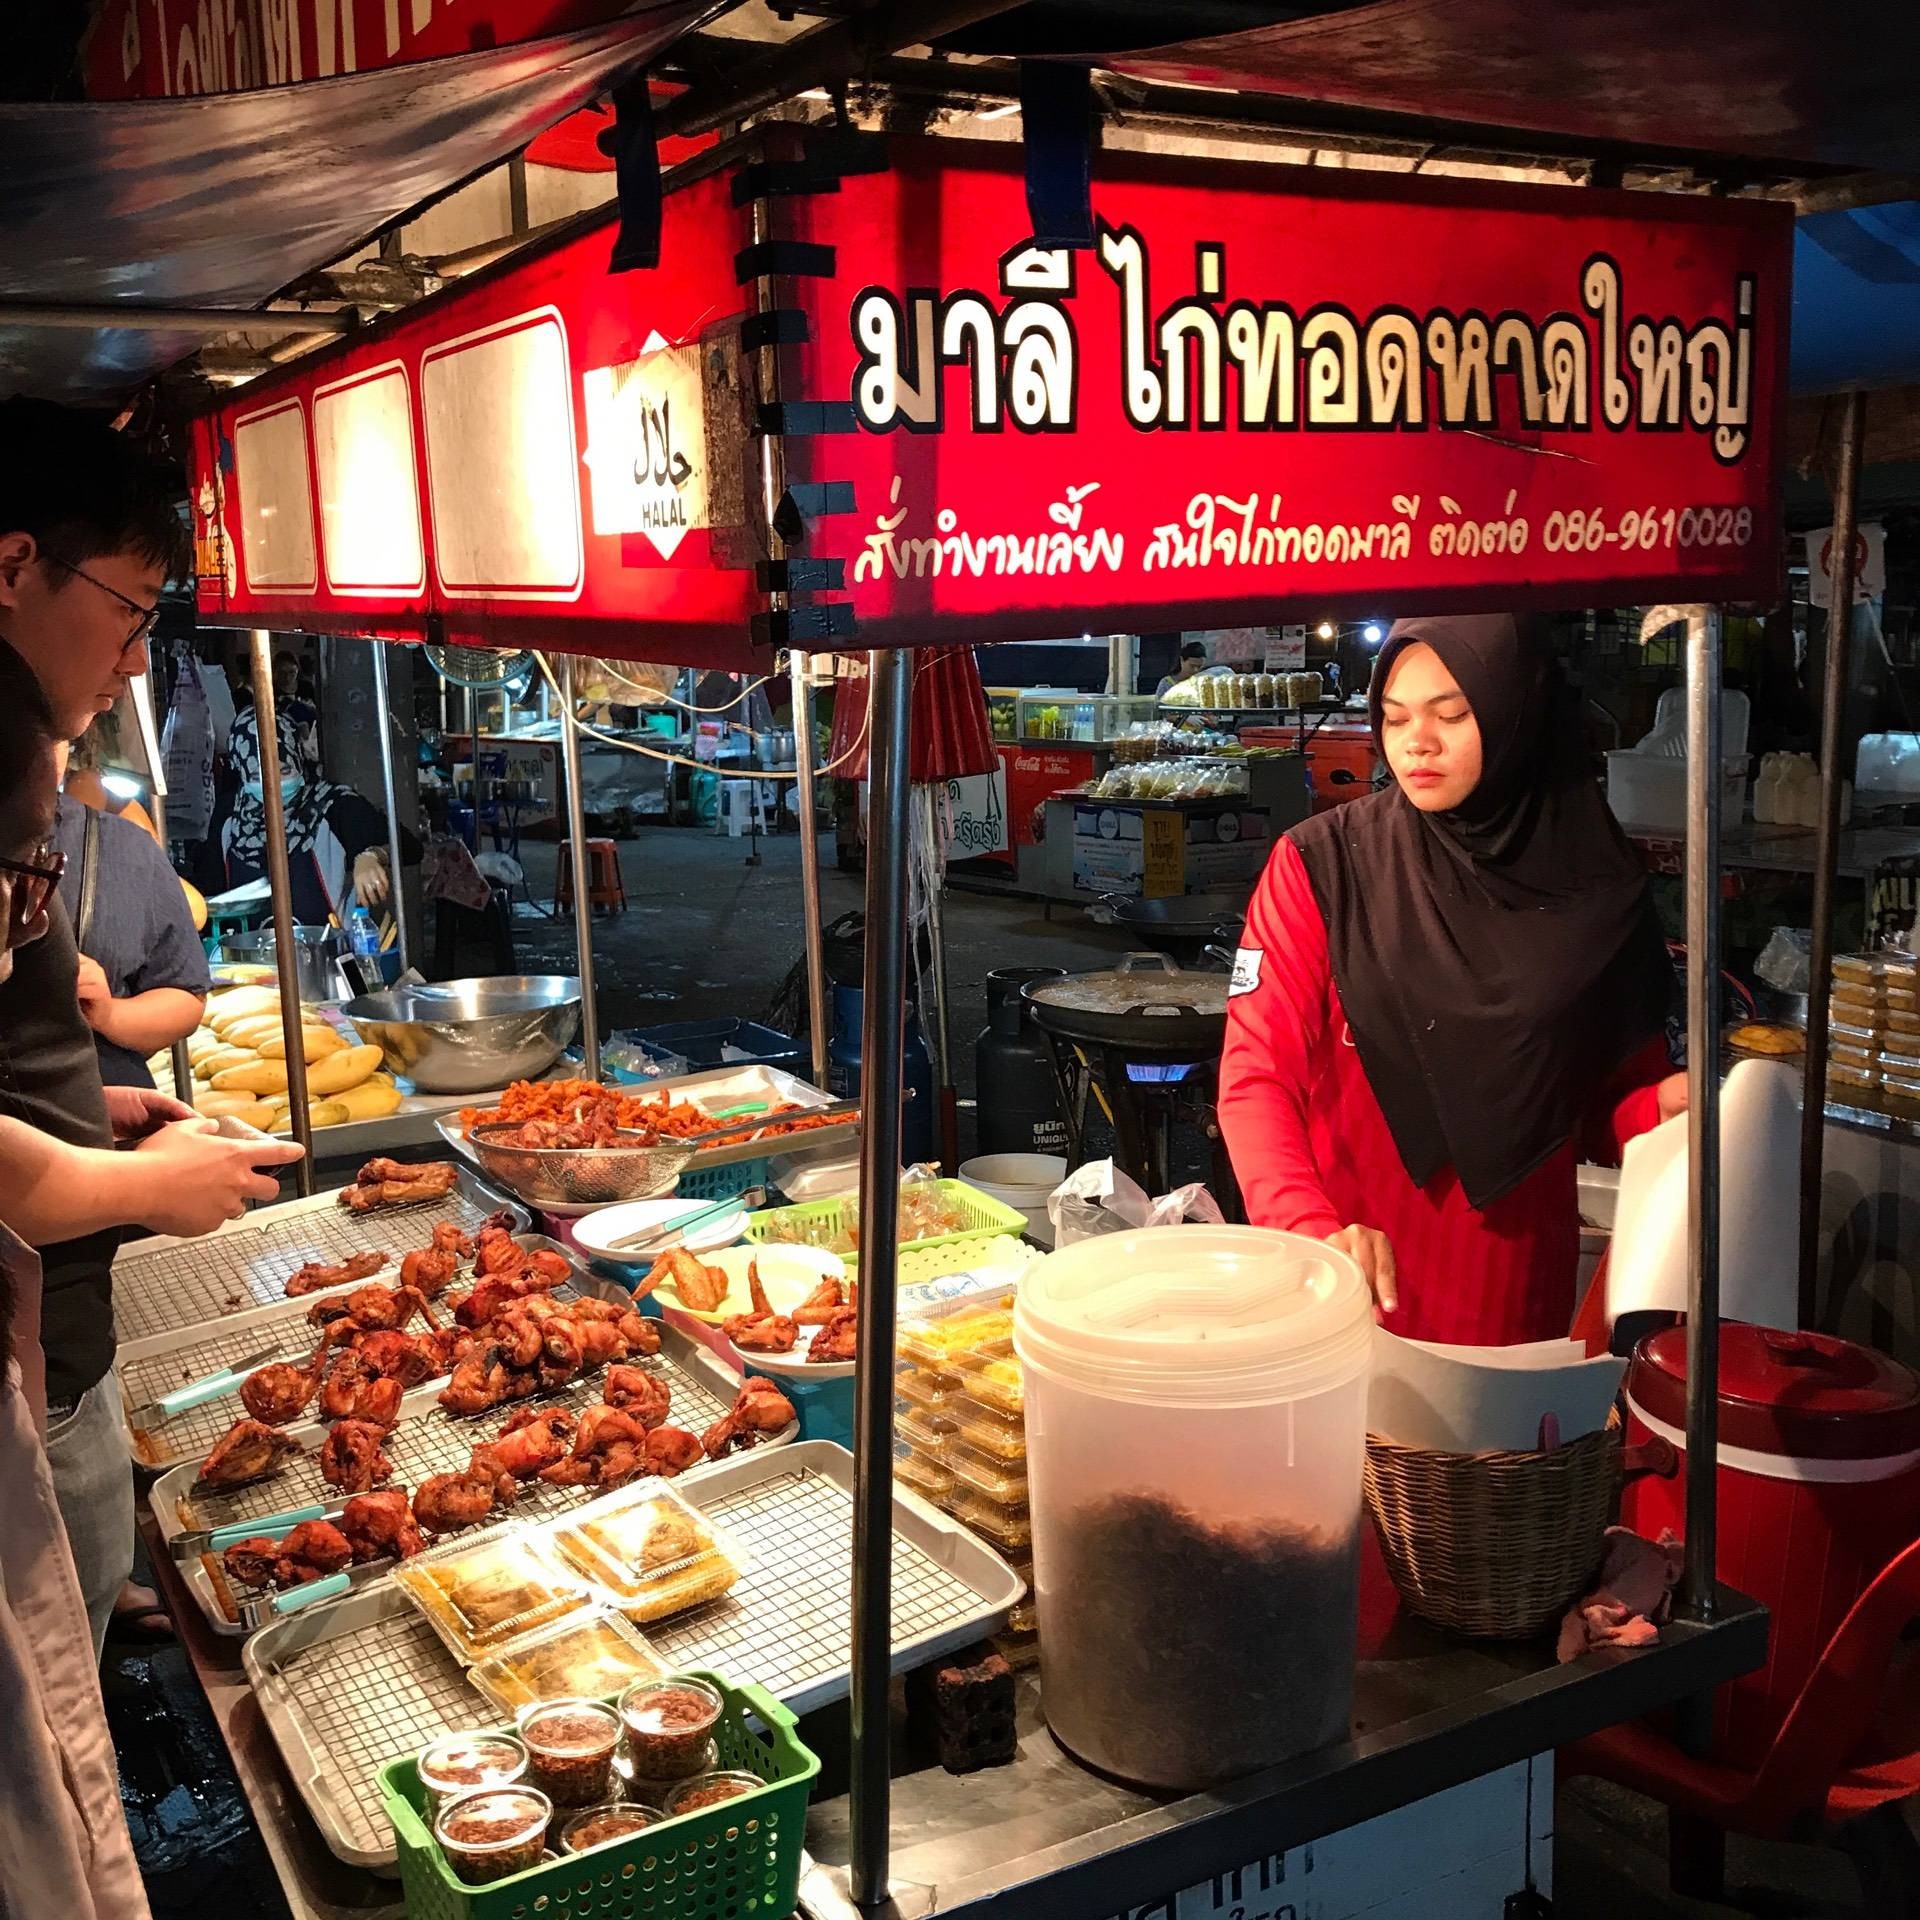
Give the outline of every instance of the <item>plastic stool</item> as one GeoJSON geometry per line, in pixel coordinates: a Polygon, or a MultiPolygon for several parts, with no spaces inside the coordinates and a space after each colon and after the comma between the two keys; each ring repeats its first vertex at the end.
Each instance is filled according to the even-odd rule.
{"type": "MultiPolygon", "coordinates": [[[[589,867],[589,911],[602,907],[624,911],[626,899],[615,841],[589,838],[585,843],[589,867]]],[[[559,842],[559,853],[554,901],[555,911],[571,910],[573,905],[573,879],[570,841],[559,842]]]]}

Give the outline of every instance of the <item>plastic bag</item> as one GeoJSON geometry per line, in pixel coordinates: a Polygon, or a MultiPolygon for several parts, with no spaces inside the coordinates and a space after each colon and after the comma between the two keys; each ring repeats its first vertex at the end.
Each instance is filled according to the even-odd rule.
{"type": "Polygon", "coordinates": [[[192,840],[205,836],[212,817],[214,743],[208,702],[198,661],[189,654],[183,663],[164,724],[162,744],[168,802],[168,828],[171,839],[192,840]]]}
{"type": "Polygon", "coordinates": [[[1810,930],[1777,925],[1756,963],[1754,972],[1763,983],[1781,993],[1805,995],[1810,991],[1810,930]]]}
{"type": "Polygon", "coordinates": [[[1218,1204],[1203,1183],[1191,1184],[1152,1200],[1136,1182],[1109,1159],[1087,1164],[1073,1172],[1052,1192],[1047,1205],[1058,1249],[1105,1233],[1194,1222],[1220,1224],[1224,1218],[1218,1204]]]}

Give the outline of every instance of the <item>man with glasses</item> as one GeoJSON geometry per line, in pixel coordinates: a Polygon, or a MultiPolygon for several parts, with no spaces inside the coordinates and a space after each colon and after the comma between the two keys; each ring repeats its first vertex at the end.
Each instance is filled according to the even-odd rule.
{"type": "MultiPolygon", "coordinates": [[[[79,1008],[77,951],[65,907],[51,900],[44,935],[19,951],[0,993],[0,1217],[39,1251],[45,1279],[41,1340],[47,1366],[47,1452],[98,1647],[133,1564],[133,1488],[109,1372],[115,1350],[110,1269],[124,1226],[197,1234],[278,1193],[277,1182],[255,1168],[299,1158],[298,1146],[252,1147],[217,1137],[212,1124],[148,1088],[103,1089],[93,1036],[79,1008]],[[115,1140],[139,1140],[138,1152],[114,1153],[115,1140]]],[[[16,399],[0,404],[0,635],[37,677],[61,738],[77,735],[149,668],[146,642],[167,577],[186,571],[186,531],[166,474],[106,425],[52,404],[16,399]]],[[[151,1596],[134,1594],[132,1611],[147,1612],[151,1596]]]]}

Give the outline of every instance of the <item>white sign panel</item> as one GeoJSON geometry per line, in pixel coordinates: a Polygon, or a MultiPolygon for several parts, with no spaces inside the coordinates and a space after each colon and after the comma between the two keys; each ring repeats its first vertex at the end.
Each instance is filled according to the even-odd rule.
{"type": "Polygon", "coordinates": [[[700,351],[697,344],[669,348],[656,334],[649,337],[648,350],[632,361],[588,370],[584,377],[593,531],[599,535],[643,534],[663,558],[670,558],[689,531],[707,527],[709,483],[700,351]]]}
{"type": "MultiPolygon", "coordinates": [[[[1885,529],[1881,523],[1864,523],[1856,529],[1854,560],[1854,600],[1856,604],[1883,597],[1886,590],[1885,529]]],[[[1810,532],[1805,536],[1809,570],[1810,601],[1814,607],[1830,607],[1832,599],[1831,561],[1834,528],[1830,526],[1810,532]]]]}
{"type": "Polygon", "coordinates": [[[969,859],[1010,849],[1005,765],[1000,763],[989,773],[948,779],[946,789],[947,851],[953,859],[969,859]]]}
{"type": "Polygon", "coordinates": [[[315,455],[319,481],[323,550],[329,586],[339,593],[417,591],[424,587],[424,558],[409,387],[405,370],[396,362],[316,392],[314,402],[315,455]]]}
{"type": "Polygon", "coordinates": [[[240,544],[250,588],[265,592],[311,589],[316,583],[316,560],[306,420],[297,398],[235,422],[235,465],[240,476],[240,544]]]}

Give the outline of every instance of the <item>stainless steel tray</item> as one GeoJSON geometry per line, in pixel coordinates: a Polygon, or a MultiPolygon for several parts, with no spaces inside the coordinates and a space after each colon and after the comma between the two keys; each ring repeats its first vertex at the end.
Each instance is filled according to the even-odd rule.
{"type": "MultiPolygon", "coordinates": [[[[330,1849],[351,1864],[391,1874],[396,1856],[375,1781],[378,1767],[453,1727],[491,1725],[497,1718],[422,1615],[389,1582],[260,1629],[243,1647],[245,1668],[288,1769],[330,1849]]],[[[737,1682],[758,1682],[800,1712],[843,1698],[848,1684],[853,1459],[844,1448],[810,1441],[775,1452],[755,1451],[679,1483],[689,1499],[737,1538],[751,1557],[750,1570],[728,1596],[647,1630],[648,1640],[675,1666],[711,1666],[737,1682]]],[[[894,1490],[894,1666],[914,1667],[992,1631],[1024,1592],[1022,1581],[990,1548],[917,1497],[894,1490]]]]}
{"type": "MultiPolygon", "coordinates": [[[[661,1094],[716,1108],[760,1098],[777,1100],[811,1108],[832,1105],[835,1097],[783,1070],[759,1064],[745,1063],[675,1079],[632,1084],[619,1090],[637,1097],[653,1098],[661,1094]]],[[[770,1139],[702,1149],[694,1154],[684,1171],[695,1172],[725,1167],[782,1153],[852,1139],[859,1131],[858,1117],[850,1116],[845,1121],[770,1139]]],[[[470,1161],[473,1155],[456,1115],[435,1122],[442,1138],[470,1161]]],[[[744,1116],[741,1125],[751,1124],[751,1116],[744,1116]]]]}
{"type": "Polygon", "coordinates": [[[464,1164],[455,1190],[438,1200],[357,1215],[339,1206],[335,1191],[259,1208],[201,1238],[150,1238],[124,1246],[113,1264],[115,1331],[122,1344],[215,1321],[232,1314],[284,1301],[285,1280],[310,1260],[340,1261],[355,1253],[385,1249],[397,1256],[425,1242],[426,1228],[443,1218],[470,1230],[495,1209],[508,1208],[520,1230],[532,1224],[526,1209],[495,1190],[464,1164]]]}
{"type": "MultiPolygon", "coordinates": [[[[224,1493],[193,1495],[199,1461],[179,1465],[161,1476],[149,1490],[149,1503],[167,1542],[184,1532],[220,1528],[308,1506],[337,1506],[345,1497],[323,1480],[313,1455],[328,1433],[328,1422],[311,1422],[285,1429],[308,1450],[268,1478],[224,1493]]],[[[522,1407],[559,1405],[578,1410],[599,1400],[603,1376],[596,1374],[561,1391],[478,1416],[455,1417],[437,1405],[438,1384],[424,1385],[404,1397],[402,1418],[385,1448],[395,1470],[389,1485],[411,1490],[430,1474],[463,1468],[473,1447],[493,1437],[509,1415],[522,1407]]],[[[670,1387],[673,1423],[701,1433],[725,1414],[737,1391],[737,1379],[717,1358],[683,1334],[666,1327],[660,1357],[633,1362],[664,1377],[670,1387]]],[[[244,1632],[242,1607],[264,1597],[260,1590],[233,1583],[213,1556],[199,1556],[181,1567],[183,1578],[214,1631],[234,1637],[244,1632]]],[[[511,1517],[538,1520],[595,1498],[595,1489],[558,1487],[537,1480],[527,1483],[511,1517]]],[[[783,1446],[798,1433],[797,1421],[763,1445],[783,1446]]],[[[686,1479],[717,1468],[692,1468],[686,1479]]]]}
{"type": "MultiPolygon", "coordinates": [[[[234,1394],[183,1411],[158,1428],[135,1427],[130,1415],[163,1395],[273,1345],[288,1359],[304,1362],[317,1346],[317,1334],[307,1325],[306,1312],[319,1295],[308,1295],[228,1316],[221,1320],[120,1343],[114,1370],[121,1396],[123,1430],[132,1459],[143,1469],[164,1469],[180,1461],[201,1459],[243,1410],[234,1394]]],[[[515,1239],[528,1248],[561,1252],[575,1272],[576,1282],[555,1291],[562,1299],[579,1290],[615,1299],[618,1290],[598,1276],[586,1272],[575,1253],[546,1236],[518,1232],[515,1239]]],[[[398,1284],[398,1258],[371,1283],[398,1284]]],[[[469,1284],[472,1273],[464,1269],[454,1286],[469,1284]]],[[[415,1227],[408,1229],[417,1243],[421,1232],[415,1227]]]]}

